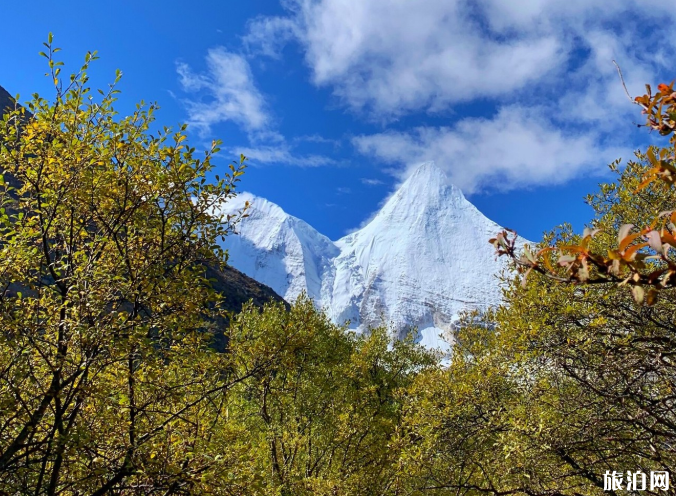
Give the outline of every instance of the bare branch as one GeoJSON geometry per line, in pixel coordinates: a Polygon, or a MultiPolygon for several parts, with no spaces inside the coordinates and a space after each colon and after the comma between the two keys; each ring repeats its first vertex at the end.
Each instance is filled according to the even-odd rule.
{"type": "Polygon", "coordinates": [[[629,93],[624,80],[622,72],[620,67],[614,59],[613,62],[614,66],[615,64],[620,79],[626,95],[629,100],[632,104],[636,104],[636,103],[629,93]]]}

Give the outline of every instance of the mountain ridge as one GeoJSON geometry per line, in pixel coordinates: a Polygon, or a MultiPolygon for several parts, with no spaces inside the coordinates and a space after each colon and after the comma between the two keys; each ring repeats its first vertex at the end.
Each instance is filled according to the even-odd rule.
{"type": "Polygon", "coordinates": [[[0,115],[4,114],[6,108],[13,108],[15,101],[11,94],[4,88],[0,85],[0,115]]]}
{"type": "Polygon", "coordinates": [[[420,342],[448,349],[449,344],[438,339],[438,334],[451,335],[454,323],[461,311],[474,309],[483,311],[501,301],[500,287],[495,275],[507,268],[507,261],[497,259],[488,239],[501,230],[500,226],[487,218],[464,197],[461,190],[450,183],[441,169],[430,161],[419,165],[369,221],[359,229],[335,241],[330,240],[303,221],[288,214],[272,203],[249,193],[228,207],[243,206],[245,201],[251,202],[250,216],[242,221],[239,235],[226,240],[222,245],[229,251],[231,264],[270,287],[292,302],[303,290],[338,323],[350,320],[350,327],[360,331],[383,324],[390,324],[395,337],[401,338],[416,326],[420,342]],[[277,216],[266,216],[264,212],[272,209],[273,204],[277,216]]]}

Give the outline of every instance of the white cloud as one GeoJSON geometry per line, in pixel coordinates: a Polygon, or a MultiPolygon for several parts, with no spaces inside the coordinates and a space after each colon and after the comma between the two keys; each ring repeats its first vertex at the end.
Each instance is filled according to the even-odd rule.
{"type": "Polygon", "coordinates": [[[177,69],[180,83],[185,91],[199,95],[202,91],[206,99],[189,99],[185,101],[188,111],[188,123],[207,133],[213,125],[228,121],[236,122],[248,132],[265,132],[272,121],[264,98],[257,88],[247,60],[240,55],[232,53],[221,47],[209,49],[206,58],[206,72],[196,74],[186,63],[177,63],[177,69]]]}
{"type": "Polygon", "coordinates": [[[576,132],[565,132],[553,126],[541,112],[513,106],[501,109],[493,119],[469,118],[461,120],[454,127],[419,127],[409,132],[389,132],[354,137],[353,143],[360,153],[377,157],[387,163],[398,165],[403,170],[422,161],[433,160],[446,171],[451,181],[466,192],[471,193],[483,189],[509,190],[514,188],[546,184],[560,184],[583,173],[598,173],[605,169],[605,165],[620,157],[629,158],[631,151],[625,148],[601,144],[595,135],[576,132]]]}
{"type": "Polygon", "coordinates": [[[585,34],[583,49],[587,51],[588,55],[575,71],[571,71],[566,77],[564,87],[547,103],[554,118],[558,120],[611,132],[623,127],[630,127],[632,120],[640,119],[640,114],[628,97],[621,83],[616,67],[612,62],[616,60],[622,71],[628,92],[633,96],[644,94],[644,83],[656,80],[664,70],[662,66],[642,57],[642,46],[626,33],[622,36],[618,36],[605,30],[590,28],[585,34]]]}
{"type": "Polygon", "coordinates": [[[304,167],[314,167],[332,165],[336,163],[334,159],[320,155],[304,155],[297,153],[285,143],[282,143],[272,146],[237,147],[230,150],[238,155],[243,154],[248,158],[252,164],[268,164],[272,163],[277,164],[294,165],[304,167]]]}
{"type": "Polygon", "coordinates": [[[384,184],[385,183],[381,180],[372,178],[361,178],[360,181],[364,184],[368,186],[376,186],[384,184]]]}
{"type": "MultiPolygon", "coordinates": [[[[315,85],[332,87],[337,95],[352,109],[368,109],[376,119],[391,119],[418,110],[441,111],[459,103],[478,99],[506,103],[522,101],[525,97],[554,91],[567,93],[570,88],[568,78],[572,75],[588,81],[589,69],[601,67],[602,74],[614,71],[609,56],[617,55],[622,65],[651,73],[658,61],[646,60],[642,53],[672,43],[667,21],[655,22],[659,15],[676,16],[673,2],[648,0],[511,0],[284,0],[289,15],[285,17],[259,17],[250,23],[246,42],[260,53],[278,56],[281,45],[293,38],[300,43],[315,85]],[[580,56],[591,63],[577,67],[580,56]]],[[[666,54],[663,63],[670,64],[670,57],[666,54]]]]}
{"type": "Polygon", "coordinates": [[[577,31],[581,28],[590,24],[601,24],[611,19],[622,20],[626,23],[631,23],[634,19],[632,15],[638,13],[643,16],[655,18],[661,15],[672,15],[676,13],[673,4],[656,0],[617,0],[613,2],[608,2],[604,0],[514,0],[507,2],[500,0],[480,0],[482,13],[488,21],[492,30],[502,33],[517,30],[536,30],[561,31],[566,29],[577,31]]]}
{"type": "Polygon", "coordinates": [[[583,174],[603,172],[607,163],[619,157],[631,158],[633,122],[641,119],[636,107],[629,103],[612,61],[618,61],[631,95],[643,94],[643,84],[672,80],[674,42],[670,30],[676,17],[676,3],[653,0],[470,0],[282,0],[289,15],[271,18],[260,17],[251,23],[247,42],[260,53],[278,57],[282,46],[292,39],[300,45],[314,85],[331,88],[342,104],[361,115],[385,124],[411,114],[416,117],[453,115],[454,124],[446,126],[419,126],[355,137],[352,142],[358,151],[395,167],[398,174],[404,176],[407,166],[430,158],[444,167],[457,185],[470,192],[486,188],[510,189],[534,185],[562,183],[583,174]],[[476,105],[485,117],[464,118],[453,114],[461,104],[476,105]],[[494,115],[485,116],[485,109],[496,107],[494,115]]]}
{"type": "Polygon", "coordinates": [[[352,108],[369,108],[379,115],[397,116],[420,108],[441,109],[452,103],[488,96],[495,99],[540,78],[557,67],[566,55],[564,47],[556,38],[549,36],[534,36],[527,33],[502,41],[496,41],[484,36],[472,10],[459,1],[405,0],[385,2],[380,0],[336,0],[304,1],[299,3],[297,22],[301,28],[303,47],[316,84],[333,86],[337,94],[352,108]]]}
{"type": "MultiPolygon", "coordinates": [[[[284,136],[274,128],[274,122],[263,94],[258,90],[248,62],[244,56],[227,51],[223,46],[208,50],[206,58],[206,72],[196,73],[186,63],[177,63],[177,70],[180,84],[185,91],[192,94],[191,98],[184,101],[188,112],[188,122],[204,133],[208,133],[212,126],[228,121],[238,123],[247,134],[250,145],[230,150],[238,155],[241,153],[250,158],[252,163],[267,164],[283,164],[310,167],[334,164],[335,160],[319,155],[302,155],[294,151],[294,146],[289,144],[284,136]]],[[[335,144],[335,140],[326,140],[318,135],[295,137],[293,143],[306,141],[331,143],[335,144]]]]}
{"type": "Polygon", "coordinates": [[[331,145],[336,148],[341,146],[341,140],[335,139],[326,138],[317,134],[313,134],[311,135],[307,135],[294,137],[293,142],[303,142],[320,144],[327,145],[331,145]]]}
{"type": "Polygon", "coordinates": [[[293,19],[279,16],[271,17],[260,16],[255,18],[247,23],[247,33],[243,36],[242,41],[247,51],[252,54],[262,55],[277,59],[281,56],[280,52],[286,43],[299,36],[298,25],[293,19]]]}

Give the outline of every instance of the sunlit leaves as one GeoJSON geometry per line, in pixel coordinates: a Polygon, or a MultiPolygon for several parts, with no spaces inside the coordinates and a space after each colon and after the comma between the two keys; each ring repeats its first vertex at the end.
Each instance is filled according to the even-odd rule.
{"type": "Polygon", "coordinates": [[[597,214],[590,226],[578,235],[567,224],[546,235],[538,246],[516,251],[516,235],[508,230],[491,240],[499,254],[511,257],[522,275],[507,283],[504,305],[476,320],[468,319],[456,334],[453,360],[448,370],[435,376],[420,377],[415,386],[407,422],[405,470],[413,476],[413,487],[427,487],[431,478],[441,494],[519,494],[548,495],[603,494],[603,475],[609,466],[663,467],[673,472],[676,458],[671,441],[676,436],[673,403],[676,379],[671,358],[674,348],[676,295],[673,289],[673,227],[671,218],[676,192],[669,184],[659,180],[637,190],[651,164],[642,153],[637,161],[617,170],[619,181],[601,186],[599,192],[587,198],[597,214]]]}
{"type": "MultiPolygon", "coordinates": [[[[237,425],[220,425],[232,387],[270,361],[269,354],[240,375],[234,375],[231,355],[217,353],[209,347],[212,329],[226,316],[221,309],[222,296],[214,293],[205,277],[204,262],[217,266],[226,259],[216,240],[230,233],[239,215],[224,221],[213,214],[233,196],[238,178],[228,172],[215,183],[205,180],[213,173],[213,148],[198,160],[183,131],[151,134],[156,106],[139,105],[131,116],[119,117],[113,107],[121,73],[117,71],[114,82],[94,100],[88,86],[87,68],[97,57],[95,52],[87,53],[83,68],[63,83],[51,35],[46,43],[49,72],[56,93],[52,103],[35,95],[29,106],[31,118],[19,107],[0,120],[0,285],[0,493],[16,494],[146,494],[149,486],[168,494],[189,491],[202,493],[213,484],[225,491],[243,482],[235,476],[224,480],[225,467],[234,465],[249,449],[237,434],[237,425]]],[[[232,170],[242,175],[243,159],[232,170]]]]}
{"type": "Polygon", "coordinates": [[[34,95],[29,120],[18,109],[0,122],[0,169],[10,181],[0,183],[0,440],[0,494],[117,494],[121,496],[156,494],[293,495],[386,494],[398,475],[399,448],[395,446],[406,400],[405,391],[419,373],[436,367],[436,358],[409,340],[394,344],[384,328],[360,337],[331,322],[305,298],[290,308],[272,305],[262,310],[249,304],[237,318],[222,310],[223,296],[214,292],[206,278],[205,265],[217,268],[227,259],[217,240],[230,234],[245,212],[220,217],[221,206],[231,198],[246,165],[244,156],[218,171],[212,160],[221,143],[215,140],[203,155],[190,145],[185,128],[154,130],[156,105],[139,104],[130,116],[120,116],[113,110],[120,71],[106,91],[90,93],[86,68],[96,59],[96,52],[88,53],[81,71],[62,82],[50,36],[46,54],[56,93],[53,103],[34,95]],[[216,333],[227,342],[226,353],[217,353],[210,346],[216,333]]]}
{"type": "Polygon", "coordinates": [[[292,494],[296,495],[335,494],[381,495],[391,483],[396,471],[398,452],[393,443],[403,412],[404,392],[418,374],[435,365],[434,357],[410,340],[393,344],[385,329],[374,329],[368,335],[358,336],[332,323],[305,297],[300,297],[288,313],[281,305],[267,307],[262,313],[252,306],[247,307],[235,320],[229,335],[233,351],[243,357],[240,367],[249,367],[260,357],[268,355],[265,350],[285,342],[284,351],[276,356],[268,371],[241,385],[238,407],[230,410],[231,418],[243,421],[255,447],[251,454],[260,465],[265,489],[260,494],[292,494]]]}

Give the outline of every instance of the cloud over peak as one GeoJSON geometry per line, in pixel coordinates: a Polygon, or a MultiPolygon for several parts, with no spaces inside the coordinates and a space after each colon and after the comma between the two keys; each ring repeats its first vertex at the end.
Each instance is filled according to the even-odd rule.
{"type": "Polygon", "coordinates": [[[494,118],[471,118],[465,119],[450,127],[432,127],[422,126],[406,132],[388,132],[353,137],[353,143],[358,151],[364,154],[377,156],[386,163],[397,165],[404,171],[413,164],[432,159],[445,171],[452,182],[468,194],[484,189],[503,190],[546,184],[561,184],[583,173],[596,174],[603,170],[606,164],[622,155],[627,159],[631,151],[625,148],[601,143],[596,135],[577,132],[565,132],[555,127],[539,112],[515,106],[501,108],[494,118]]]}
{"type": "MultiPolygon", "coordinates": [[[[671,68],[671,54],[676,45],[668,30],[676,16],[676,6],[654,0],[617,0],[609,4],[602,0],[282,0],[286,15],[256,17],[247,23],[247,32],[241,40],[247,57],[268,56],[282,61],[283,48],[291,43],[300,48],[312,85],[328,88],[343,106],[365,125],[351,141],[354,149],[404,173],[408,164],[434,159],[457,185],[470,192],[488,188],[507,189],[561,183],[581,175],[605,170],[605,164],[620,156],[628,159],[636,140],[627,125],[635,108],[628,102],[612,60],[621,64],[630,93],[641,93],[645,82],[652,82],[671,68]],[[472,116],[455,113],[462,108],[472,108],[472,116]],[[368,129],[375,121],[383,127],[368,129]],[[437,122],[448,117],[448,124],[437,122]]],[[[204,128],[226,119],[240,123],[253,136],[271,132],[271,118],[265,100],[254,83],[246,57],[215,48],[207,54],[207,72],[195,75],[186,65],[178,65],[182,84],[188,90],[206,90],[212,101],[190,101],[191,121],[204,128]]],[[[248,150],[261,161],[315,165],[336,163],[326,157],[310,156],[294,160],[291,147],[281,138],[275,144],[254,142],[248,150]]]]}

